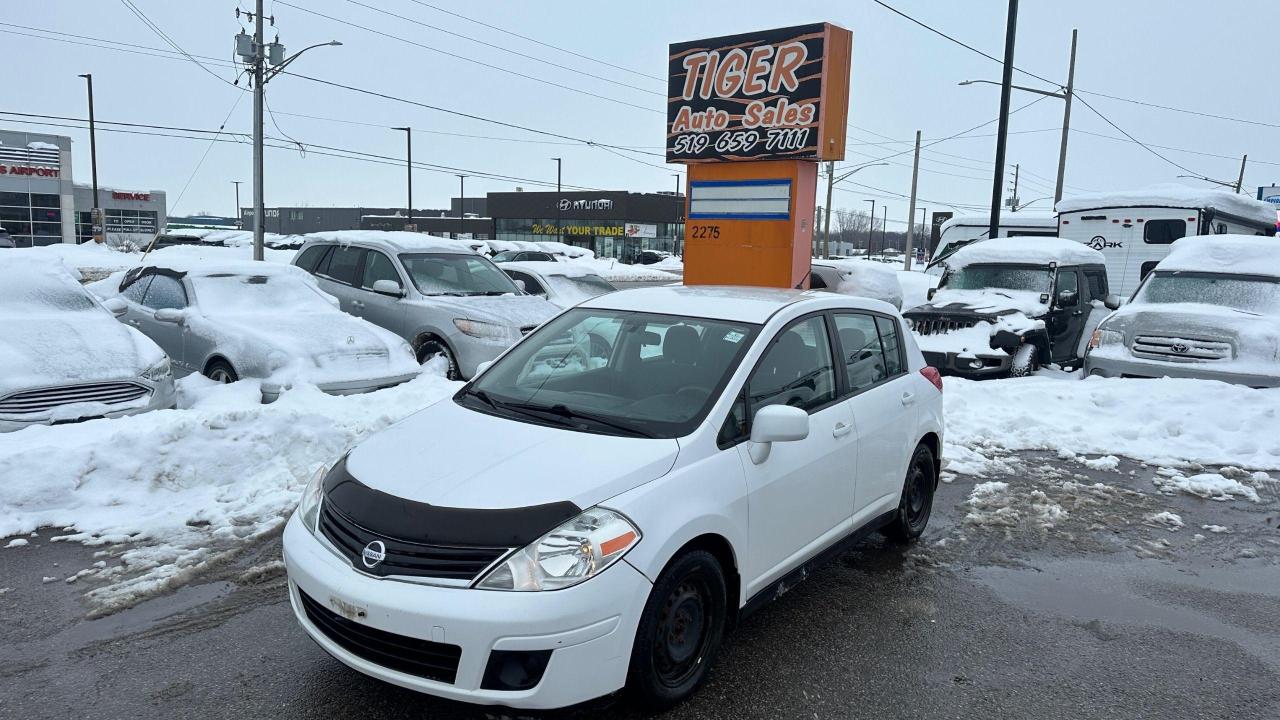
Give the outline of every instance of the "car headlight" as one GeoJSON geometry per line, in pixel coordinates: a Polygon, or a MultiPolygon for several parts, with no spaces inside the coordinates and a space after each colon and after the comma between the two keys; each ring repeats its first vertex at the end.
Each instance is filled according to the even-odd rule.
{"type": "Polygon", "coordinates": [[[321,465],[308,482],[302,493],[296,512],[307,530],[313,534],[317,532],[318,517],[323,497],[323,486],[324,480],[330,469],[331,465],[321,465]]]}
{"type": "Polygon", "coordinates": [[[141,373],[141,377],[149,381],[158,382],[168,378],[172,376],[172,372],[170,360],[166,355],[162,360],[156,363],[141,373]]]}
{"type": "Polygon", "coordinates": [[[470,336],[488,340],[511,341],[519,339],[519,330],[505,325],[463,318],[456,318],[452,321],[460,331],[470,336]]]}
{"type": "Polygon", "coordinates": [[[597,575],[619,559],[642,538],[640,532],[626,517],[617,512],[600,506],[583,512],[512,555],[485,575],[477,584],[477,588],[495,590],[522,591],[554,590],[573,586],[597,575]]]}
{"type": "Polygon", "coordinates": [[[1124,341],[1124,336],[1122,332],[1099,328],[1094,330],[1089,343],[1090,350],[1109,345],[1122,345],[1124,341]]]}

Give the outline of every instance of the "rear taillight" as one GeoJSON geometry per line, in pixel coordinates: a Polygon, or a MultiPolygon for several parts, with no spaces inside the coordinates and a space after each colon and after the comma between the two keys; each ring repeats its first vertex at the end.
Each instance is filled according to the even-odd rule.
{"type": "Polygon", "coordinates": [[[925,366],[920,372],[923,376],[933,384],[940,392],[943,391],[943,383],[941,374],[937,368],[930,366],[925,366]]]}

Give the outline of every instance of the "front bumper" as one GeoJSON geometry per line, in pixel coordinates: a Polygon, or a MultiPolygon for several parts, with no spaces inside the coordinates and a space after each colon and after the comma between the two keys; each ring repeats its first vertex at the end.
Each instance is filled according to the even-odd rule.
{"type": "Polygon", "coordinates": [[[1216,368],[1212,362],[1196,363],[1186,363],[1166,362],[1136,358],[1117,358],[1089,353],[1084,360],[1085,376],[1148,378],[1164,377],[1213,380],[1259,388],[1280,387],[1280,374],[1268,375],[1232,372],[1222,368],[1216,368]]]}
{"type": "Polygon", "coordinates": [[[537,592],[509,592],[433,586],[371,576],[359,572],[306,529],[295,514],[286,525],[283,545],[291,601],[298,623],[326,652],[355,670],[399,686],[457,701],[531,709],[552,709],[581,703],[619,690],[625,685],[633,638],[652,584],[626,561],[617,562],[597,577],[565,590],[537,592]],[[299,593],[368,627],[407,637],[459,646],[461,653],[454,683],[433,680],[387,668],[342,648],[308,619],[299,593]],[[491,651],[554,651],[539,683],[531,689],[516,691],[482,689],[481,685],[491,651]],[[348,615],[353,607],[365,612],[363,618],[348,615]]]}
{"type": "Polygon", "coordinates": [[[67,417],[63,414],[44,413],[34,414],[25,417],[13,416],[0,417],[0,432],[12,432],[32,426],[80,422],[97,419],[126,417],[160,409],[173,409],[176,405],[176,391],[174,379],[170,376],[160,381],[152,381],[137,379],[130,380],[148,387],[151,391],[145,404],[132,404],[125,407],[113,409],[109,404],[87,404],[83,415],[75,417],[67,417]]]}
{"type": "MultiPolygon", "coordinates": [[[[406,374],[377,378],[370,378],[339,382],[321,383],[316,386],[322,392],[332,395],[349,395],[362,394],[396,386],[417,377],[418,371],[406,374]]],[[[262,401],[267,404],[276,401],[279,397],[290,386],[265,382],[262,385],[262,401]]]]}
{"type": "Polygon", "coordinates": [[[977,379],[999,377],[1009,374],[1012,357],[1002,351],[996,351],[989,353],[974,354],[950,352],[922,351],[927,364],[939,370],[942,374],[977,379]],[[974,362],[982,362],[981,367],[974,367],[974,362]]]}

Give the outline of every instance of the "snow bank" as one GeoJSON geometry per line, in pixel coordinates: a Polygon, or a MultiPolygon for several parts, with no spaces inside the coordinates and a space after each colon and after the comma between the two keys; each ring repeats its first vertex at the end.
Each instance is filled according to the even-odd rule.
{"type": "Polygon", "coordinates": [[[1264,236],[1232,235],[1189,236],[1178,240],[1172,246],[1169,253],[1157,266],[1156,270],[1207,272],[1231,274],[1266,275],[1280,278],[1280,239],[1264,236]]]}
{"type": "Polygon", "coordinates": [[[1277,219],[1275,205],[1243,195],[1223,190],[1196,188],[1173,183],[1153,185],[1143,189],[1085,194],[1064,198],[1055,206],[1059,214],[1063,213],[1110,208],[1145,207],[1168,207],[1193,209],[1214,208],[1221,211],[1267,223],[1274,223],[1277,219]]]}
{"type": "Polygon", "coordinates": [[[1105,265],[1104,255],[1079,242],[1053,237],[1023,237],[999,238],[977,242],[965,246],[946,259],[946,264],[953,269],[980,263],[998,263],[1044,265],[1051,263],[1066,264],[1090,264],[1105,265]]]}
{"type": "Polygon", "coordinates": [[[137,544],[122,556],[122,565],[104,569],[99,573],[116,582],[91,595],[101,606],[122,603],[163,590],[242,543],[279,527],[291,512],[303,485],[321,464],[332,462],[363,438],[452,393],[459,385],[428,373],[408,383],[371,394],[341,397],[325,395],[313,387],[295,387],[274,404],[262,406],[257,382],[244,381],[223,387],[198,376],[179,381],[189,408],[62,426],[37,426],[0,437],[0,537],[27,533],[46,526],[66,528],[62,539],[96,545],[127,541],[137,544]]]}
{"type": "Polygon", "coordinates": [[[1026,378],[983,382],[947,377],[944,395],[947,430],[945,458],[960,457],[964,463],[946,468],[952,472],[979,474],[984,466],[977,456],[992,456],[996,451],[1031,450],[1066,451],[1079,454],[1114,455],[1166,466],[1233,465],[1259,470],[1280,470],[1280,389],[1255,389],[1213,381],[1165,378],[1155,380],[1087,378],[1037,376],[1026,378]]]}

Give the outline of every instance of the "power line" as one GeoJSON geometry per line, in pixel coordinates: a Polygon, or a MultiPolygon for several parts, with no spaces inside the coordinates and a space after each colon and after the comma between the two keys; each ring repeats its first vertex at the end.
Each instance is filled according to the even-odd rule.
{"type": "Polygon", "coordinates": [[[352,27],[383,37],[391,39],[435,53],[470,63],[542,84],[554,87],[578,94],[636,109],[658,113],[666,112],[649,106],[641,105],[595,93],[523,73],[462,55],[441,50],[422,43],[335,17],[290,3],[285,0],[276,0],[279,4],[347,26],[352,27]]]}
{"type": "Polygon", "coordinates": [[[1076,98],[1096,115],[1133,142],[1139,145],[1148,152],[1167,163],[1183,171],[1198,176],[1196,177],[1205,178],[1204,173],[1199,173],[1184,166],[1170,159],[1149,146],[1143,143],[1105,116],[1084,99],[1078,97],[1076,98]]]}
{"type": "Polygon", "coordinates": [[[514,37],[551,49],[594,62],[641,77],[658,81],[665,84],[667,79],[647,74],[564,48],[478,20],[457,13],[420,0],[409,0],[419,5],[505,34],[514,37]]]}
{"type": "MultiPolygon", "coordinates": [[[[1164,145],[1148,143],[1151,147],[1214,158],[1238,161],[1240,156],[1226,155],[1164,145]]],[[[1081,129],[1073,129],[1072,132],[1119,142],[1129,143],[1128,139],[1081,129]]],[[[1280,162],[1252,158],[1248,161],[1250,165],[1258,164],[1280,166],[1280,162]]]]}
{"type": "Polygon", "coordinates": [[[427,28],[523,58],[629,89],[664,97],[665,93],[641,87],[550,61],[460,33],[453,32],[425,22],[366,4],[357,0],[348,0],[349,3],[407,22],[427,28]]]}
{"type": "Polygon", "coordinates": [[[219,128],[216,134],[214,134],[204,152],[199,159],[170,209],[176,211],[191,183],[199,171],[222,132],[244,95],[242,93],[236,95],[235,100],[219,128]]]}
{"type": "Polygon", "coordinates": [[[1074,93],[1082,93],[1142,106],[1215,119],[1253,125],[1272,128],[1280,128],[1280,124],[1240,118],[1175,107],[1097,92],[1075,89],[1074,93]]]}
{"type": "Polygon", "coordinates": [[[129,0],[121,0],[122,4],[129,10],[155,34],[176,51],[185,57],[204,71],[219,81],[243,91],[244,89],[220,76],[207,67],[186,51],[143,13],[140,9],[129,0]]]}

